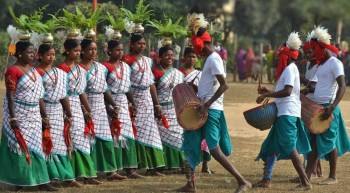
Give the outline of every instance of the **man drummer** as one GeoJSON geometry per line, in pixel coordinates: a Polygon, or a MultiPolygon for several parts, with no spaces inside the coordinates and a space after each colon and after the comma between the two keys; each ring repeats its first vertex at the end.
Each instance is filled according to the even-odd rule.
{"type": "MultiPolygon", "coordinates": [[[[305,43],[304,42],[303,49],[304,55],[307,60],[308,60],[306,64],[306,70],[304,75],[302,74],[300,75],[300,79],[301,83],[306,87],[301,91],[302,94],[306,94],[306,97],[313,101],[314,101],[314,93],[310,93],[309,90],[314,90],[317,81],[316,74],[318,65],[316,65],[316,62],[315,57],[313,51],[312,44],[310,43],[312,38],[314,38],[314,31],[310,33],[309,33],[305,43]]],[[[322,171],[320,159],[317,159],[317,161],[315,169],[312,174],[310,181],[314,178],[322,177],[322,171]]],[[[299,181],[299,178],[295,180],[299,181]]]]}
{"type": "Polygon", "coordinates": [[[325,180],[320,182],[321,185],[329,185],[337,183],[336,174],[336,168],[337,158],[344,154],[350,150],[350,145],[348,136],[340,110],[339,104],[345,92],[346,87],[345,82],[343,64],[335,57],[338,53],[338,49],[334,46],[330,44],[330,36],[327,31],[328,30],[318,26],[315,30],[315,37],[311,42],[315,57],[316,64],[319,65],[316,73],[317,83],[314,89],[309,91],[314,93],[314,102],[322,105],[325,107],[325,111],[320,118],[322,120],[327,120],[333,113],[333,120],[329,128],[324,133],[315,135],[316,134],[311,134],[311,140],[312,152],[309,153],[306,172],[309,179],[316,166],[317,158],[329,160],[330,170],[329,177],[325,180]]]}
{"type": "MultiPolygon", "coordinates": [[[[206,57],[201,77],[198,86],[198,97],[204,101],[199,107],[200,111],[197,118],[202,119],[207,112],[208,114],[208,118],[203,128],[193,131],[184,131],[184,140],[182,148],[184,150],[186,158],[190,167],[190,171],[186,175],[188,181],[186,185],[177,190],[180,192],[194,192],[196,191],[194,170],[196,166],[200,163],[201,153],[201,143],[204,137],[205,138],[211,155],[229,172],[235,177],[239,185],[235,192],[243,192],[251,188],[251,183],[244,179],[237,169],[234,167],[226,156],[230,155],[232,152],[232,147],[229,136],[223,109],[223,94],[228,88],[225,78],[226,74],[224,70],[223,62],[218,53],[216,53],[211,41],[211,37],[203,25],[200,29],[192,29],[193,33],[191,40],[196,54],[206,57]]],[[[192,20],[197,23],[200,19],[197,14],[192,20]]]]}
{"type": "Polygon", "coordinates": [[[312,187],[303,168],[299,154],[307,153],[311,151],[307,135],[305,131],[301,117],[300,87],[299,72],[295,62],[298,56],[298,51],[302,43],[299,37],[298,33],[293,32],[290,35],[285,45],[279,51],[279,65],[283,65],[286,66],[281,75],[277,83],[275,91],[270,91],[263,87],[258,87],[259,96],[256,101],[260,103],[267,98],[276,98],[275,101],[277,108],[277,118],[267,137],[263,143],[259,154],[257,160],[262,159],[264,162],[264,178],[253,186],[258,187],[262,187],[267,188],[271,186],[270,182],[272,177],[272,169],[276,158],[279,159],[291,159],[295,168],[299,175],[300,180],[300,184],[291,189],[296,191],[301,190],[310,190],[312,187]]]}

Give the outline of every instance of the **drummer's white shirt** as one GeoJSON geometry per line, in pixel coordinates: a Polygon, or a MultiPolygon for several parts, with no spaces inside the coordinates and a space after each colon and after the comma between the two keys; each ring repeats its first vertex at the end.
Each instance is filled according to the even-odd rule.
{"type": "MultiPolygon", "coordinates": [[[[306,66],[305,78],[311,82],[317,82],[317,77],[316,73],[318,69],[318,65],[313,65],[311,69],[309,69],[310,63],[309,61],[306,66]]],[[[307,94],[307,97],[313,101],[314,101],[314,93],[311,93],[307,94]]]]}
{"type": "Polygon", "coordinates": [[[283,90],[286,85],[292,86],[293,88],[290,96],[281,98],[276,98],[275,101],[277,108],[277,116],[288,115],[288,116],[301,117],[301,112],[300,91],[300,81],[299,72],[297,67],[295,63],[290,63],[284,70],[279,80],[278,81],[275,91],[278,91],[283,90]]]}
{"type": "MultiPolygon", "coordinates": [[[[216,75],[223,75],[226,79],[226,74],[224,70],[224,67],[223,62],[219,54],[215,52],[212,53],[212,54],[208,56],[204,64],[200,80],[199,79],[198,90],[198,97],[206,102],[207,101],[213,96],[221,84],[216,80],[216,75]]],[[[214,101],[210,107],[209,106],[210,109],[223,110],[223,95],[221,95],[215,102],[214,101]]]]}
{"type": "Polygon", "coordinates": [[[344,75],[344,70],[342,62],[335,57],[332,56],[332,57],[327,60],[324,64],[319,66],[316,74],[317,76],[317,83],[315,88],[314,97],[314,101],[318,104],[326,104],[330,103],[331,99],[333,101],[335,98],[338,86],[337,81],[336,83],[336,78],[342,75],[344,75]]]}

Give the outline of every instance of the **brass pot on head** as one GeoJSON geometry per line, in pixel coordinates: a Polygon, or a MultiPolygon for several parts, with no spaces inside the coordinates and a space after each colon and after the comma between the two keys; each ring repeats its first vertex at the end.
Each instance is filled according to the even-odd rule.
{"type": "Polygon", "coordinates": [[[170,37],[163,37],[163,39],[161,41],[163,46],[172,46],[172,41],[170,37]]]}
{"type": "Polygon", "coordinates": [[[132,29],[133,32],[134,33],[143,33],[145,29],[142,25],[142,23],[135,23],[132,29]]]}
{"type": "Polygon", "coordinates": [[[67,39],[77,39],[79,35],[80,31],[78,29],[74,28],[69,30],[68,29],[67,35],[67,39]]]}
{"type": "Polygon", "coordinates": [[[31,37],[31,35],[28,30],[25,30],[24,32],[22,29],[18,35],[19,40],[24,41],[29,41],[31,37]]]}
{"type": "Polygon", "coordinates": [[[121,30],[114,30],[114,32],[112,38],[112,39],[116,40],[120,40],[122,37],[121,30]]]}
{"type": "Polygon", "coordinates": [[[96,32],[92,29],[90,29],[85,32],[85,36],[83,36],[87,39],[92,39],[96,36],[96,32]]]}
{"type": "Polygon", "coordinates": [[[54,40],[54,39],[51,33],[45,33],[43,36],[43,40],[41,41],[45,44],[52,44],[54,40]]]}

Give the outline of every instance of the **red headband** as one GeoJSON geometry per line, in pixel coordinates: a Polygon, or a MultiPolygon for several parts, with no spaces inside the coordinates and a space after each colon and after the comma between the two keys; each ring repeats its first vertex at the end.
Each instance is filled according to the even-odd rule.
{"type": "Polygon", "coordinates": [[[303,51],[306,52],[306,50],[311,49],[311,48],[314,49],[314,45],[310,42],[305,42],[303,46],[303,51]]]}
{"type": "Polygon", "coordinates": [[[318,42],[313,40],[313,41],[310,42],[314,48],[314,53],[316,60],[316,64],[318,64],[319,65],[324,63],[326,59],[325,57],[324,50],[327,49],[334,53],[334,54],[338,55],[339,51],[338,48],[330,44],[326,44],[322,42],[318,42]]]}
{"type": "Polygon", "coordinates": [[[279,60],[277,68],[276,77],[277,81],[279,79],[284,69],[287,67],[288,63],[288,58],[290,57],[296,60],[298,57],[299,51],[297,50],[293,50],[285,46],[284,46],[279,49],[279,60]]]}
{"type": "Polygon", "coordinates": [[[206,31],[200,36],[196,36],[195,34],[192,34],[191,39],[191,43],[193,44],[193,48],[196,54],[202,56],[204,56],[204,52],[203,54],[202,50],[204,47],[204,42],[210,42],[211,40],[210,34],[206,31]]]}

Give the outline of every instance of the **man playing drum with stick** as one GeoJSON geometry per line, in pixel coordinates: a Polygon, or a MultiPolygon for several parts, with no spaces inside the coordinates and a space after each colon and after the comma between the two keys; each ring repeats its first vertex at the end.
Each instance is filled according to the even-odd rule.
{"type": "Polygon", "coordinates": [[[313,49],[317,64],[319,65],[317,72],[316,71],[317,83],[314,92],[314,101],[319,104],[323,105],[325,107],[325,111],[320,118],[322,120],[327,120],[333,113],[333,120],[329,128],[323,133],[317,135],[313,134],[310,135],[311,140],[312,152],[309,153],[306,171],[309,179],[316,166],[317,158],[329,160],[330,170],[329,177],[325,180],[320,182],[319,184],[326,185],[337,184],[336,173],[336,166],[337,158],[344,154],[350,150],[350,145],[348,136],[340,110],[338,105],[344,94],[346,86],[345,82],[343,65],[334,55],[338,55],[338,49],[330,43],[331,36],[328,34],[328,30],[320,27],[315,28],[315,38],[310,41],[313,49]]]}
{"type": "Polygon", "coordinates": [[[229,159],[226,157],[232,153],[232,147],[227,129],[226,121],[223,110],[223,94],[228,88],[225,78],[226,74],[224,70],[223,62],[219,55],[216,53],[212,44],[210,35],[205,29],[208,23],[204,18],[203,14],[193,13],[189,17],[190,22],[190,27],[193,32],[191,39],[196,53],[197,54],[207,57],[204,65],[203,70],[198,87],[198,97],[204,101],[198,108],[201,108],[197,118],[202,119],[207,112],[208,114],[208,118],[204,126],[198,130],[190,131],[186,130],[184,133],[184,140],[182,148],[184,151],[188,162],[190,166],[190,171],[186,168],[187,172],[186,176],[188,180],[187,184],[183,187],[177,190],[180,192],[196,192],[194,171],[196,166],[200,163],[201,151],[201,143],[204,136],[205,138],[211,155],[228,171],[235,177],[239,185],[235,192],[243,192],[251,188],[251,183],[244,179],[242,175],[238,171],[231,163],[229,159]]]}
{"type": "Polygon", "coordinates": [[[276,98],[275,101],[277,108],[277,118],[267,137],[263,143],[259,154],[257,160],[261,159],[265,161],[264,175],[263,180],[253,185],[256,187],[270,187],[270,181],[272,177],[272,170],[275,159],[291,159],[295,168],[299,175],[300,179],[300,184],[294,187],[292,190],[307,190],[312,188],[312,187],[303,168],[299,153],[307,153],[311,151],[308,139],[301,118],[301,103],[299,98],[300,94],[300,88],[299,71],[294,61],[298,58],[298,50],[302,43],[299,37],[298,33],[293,32],[290,35],[286,43],[286,45],[280,48],[279,57],[279,65],[283,65],[286,66],[281,75],[277,83],[275,91],[270,91],[263,87],[258,87],[259,96],[256,101],[260,103],[266,99],[271,97],[276,98]]]}

